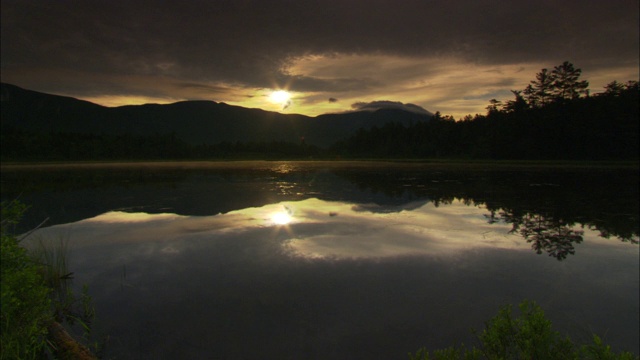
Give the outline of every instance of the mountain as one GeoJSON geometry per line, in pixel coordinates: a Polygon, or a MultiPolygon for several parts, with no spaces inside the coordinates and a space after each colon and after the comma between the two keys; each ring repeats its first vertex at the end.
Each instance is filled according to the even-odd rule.
{"type": "Polygon", "coordinates": [[[107,107],[69,97],[54,95],[23,89],[17,86],[1,83],[1,112],[0,125],[3,132],[13,129],[41,132],[66,132],[90,134],[116,134],[147,135],[175,133],[177,137],[191,144],[213,144],[223,142],[240,142],[283,141],[298,143],[303,137],[306,143],[322,147],[328,147],[337,141],[348,137],[361,128],[366,129],[393,121],[407,125],[420,121],[429,121],[430,116],[400,109],[379,109],[375,111],[360,111],[336,114],[328,114],[312,117],[296,114],[285,114],[241,107],[213,101],[184,101],[166,105],[153,104],[107,107]]]}

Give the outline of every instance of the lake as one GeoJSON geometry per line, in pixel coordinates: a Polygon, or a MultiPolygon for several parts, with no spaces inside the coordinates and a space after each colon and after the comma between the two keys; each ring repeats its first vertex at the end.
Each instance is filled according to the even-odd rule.
{"type": "Polygon", "coordinates": [[[425,346],[431,349],[475,341],[471,329],[479,329],[505,304],[517,304],[526,299],[537,301],[556,328],[578,342],[589,341],[591,333],[597,333],[616,349],[639,353],[639,175],[637,165],[626,168],[607,167],[368,162],[205,162],[187,163],[92,164],[2,167],[2,200],[18,199],[31,206],[18,230],[23,233],[48,219],[46,223],[24,241],[67,241],[69,270],[74,272],[73,286],[78,289],[87,284],[96,312],[92,333],[97,340],[108,336],[103,354],[106,359],[407,359],[407,354],[425,346]]]}

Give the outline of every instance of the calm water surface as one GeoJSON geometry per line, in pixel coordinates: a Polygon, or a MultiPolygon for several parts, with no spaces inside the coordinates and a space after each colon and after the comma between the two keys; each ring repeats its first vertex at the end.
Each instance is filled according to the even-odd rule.
{"type": "Polygon", "coordinates": [[[26,240],[68,241],[70,268],[75,274],[74,287],[88,286],[97,312],[92,334],[99,339],[108,335],[103,356],[108,359],[405,359],[423,345],[435,349],[461,342],[474,343],[470,329],[481,329],[502,305],[530,299],[541,305],[557,329],[585,342],[595,331],[616,349],[639,353],[638,169],[616,169],[455,166],[387,163],[345,163],[249,162],[245,163],[100,165],[2,169],[2,200],[18,198],[32,206],[19,230],[24,232],[48,218],[46,225],[26,240]]]}

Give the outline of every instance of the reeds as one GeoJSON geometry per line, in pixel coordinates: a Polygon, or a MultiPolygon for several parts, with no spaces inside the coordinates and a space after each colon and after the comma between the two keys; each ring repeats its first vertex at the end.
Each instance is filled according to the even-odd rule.
{"type": "MultiPolygon", "coordinates": [[[[36,233],[30,237],[28,246],[30,257],[38,264],[40,273],[46,284],[51,290],[51,303],[55,321],[61,324],[66,323],[71,327],[78,325],[84,342],[90,342],[92,335],[92,324],[95,317],[95,311],[92,298],[89,294],[88,286],[84,284],[79,295],[73,288],[73,272],[69,271],[70,232],[66,232],[51,238],[45,238],[36,233]]],[[[94,342],[92,349],[98,350],[105,345],[94,342]]]]}
{"type": "Polygon", "coordinates": [[[41,271],[47,285],[55,291],[66,290],[67,285],[69,280],[73,278],[73,272],[68,272],[68,261],[69,239],[69,235],[60,235],[54,239],[46,239],[42,237],[37,237],[33,240],[33,244],[30,248],[30,254],[35,261],[41,266],[41,271]]]}

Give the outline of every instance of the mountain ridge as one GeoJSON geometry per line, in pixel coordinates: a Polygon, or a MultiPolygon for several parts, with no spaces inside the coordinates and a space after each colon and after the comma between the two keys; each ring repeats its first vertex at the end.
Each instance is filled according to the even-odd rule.
{"type": "Polygon", "coordinates": [[[382,109],[318,115],[314,117],[298,114],[285,114],[254,108],[248,108],[207,100],[189,100],[166,104],[149,104],[108,107],[71,97],[49,94],[26,89],[11,84],[1,83],[2,117],[0,123],[3,132],[10,128],[36,132],[62,132],[75,133],[144,136],[158,134],[171,134],[191,144],[212,144],[224,142],[260,142],[281,141],[299,143],[303,139],[308,144],[323,147],[327,147],[353,134],[361,128],[366,129],[392,122],[399,122],[406,125],[420,121],[428,121],[432,116],[399,109],[382,109]]]}

